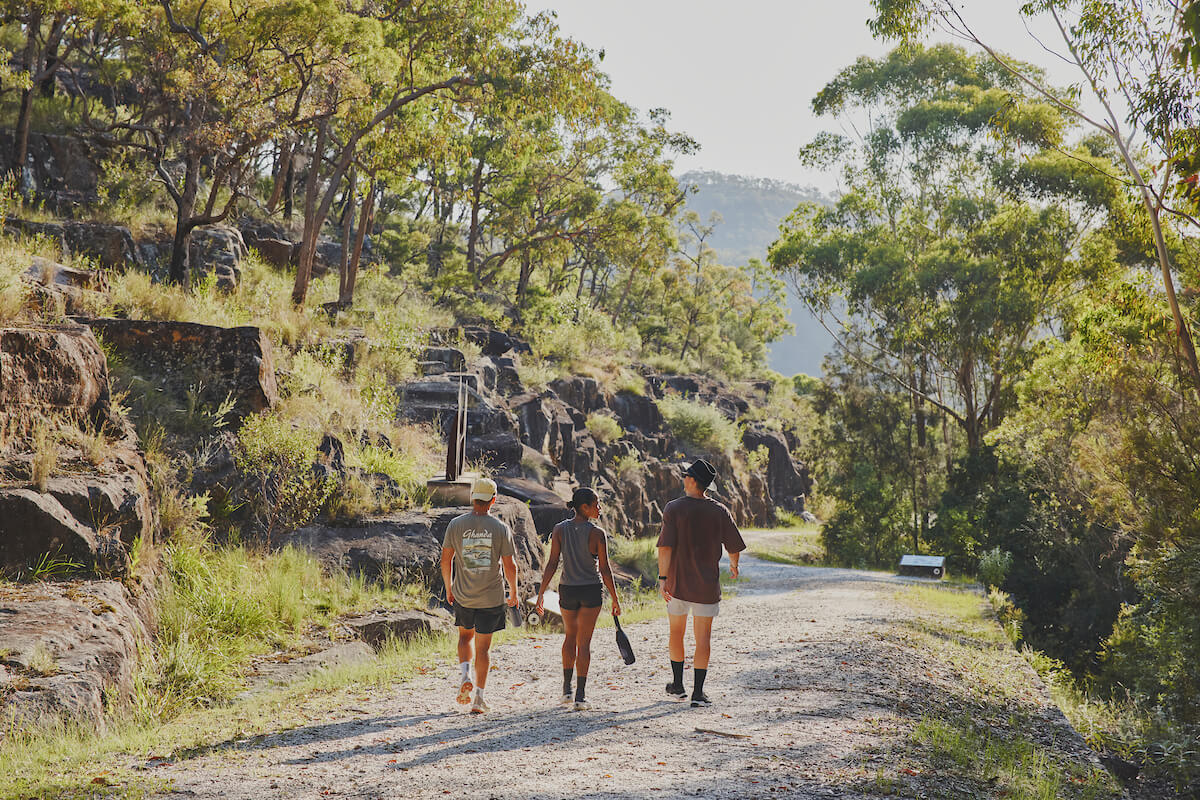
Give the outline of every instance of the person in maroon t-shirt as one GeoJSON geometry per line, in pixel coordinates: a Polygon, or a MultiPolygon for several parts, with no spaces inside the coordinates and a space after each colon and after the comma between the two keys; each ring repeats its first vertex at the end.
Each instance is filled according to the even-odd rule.
{"type": "Polygon", "coordinates": [[[681,701],[687,697],[683,684],[684,644],[688,613],[692,615],[696,645],[694,657],[694,682],[691,704],[694,708],[710,706],[711,702],[703,690],[708,667],[713,619],[719,612],[720,595],[719,564],[723,547],[729,554],[731,576],[737,579],[739,572],[739,553],[747,547],[727,507],[706,495],[706,491],[716,477],[716,469],[708,462],[700,458],[685,471],[684,484],[685,496],[672,501],[664,508],[662,529],[657,543],[658,551],[659,590],[667,604],[670,629],[669,650],[673,679],[666,687],[667,695],[681,701]]]}

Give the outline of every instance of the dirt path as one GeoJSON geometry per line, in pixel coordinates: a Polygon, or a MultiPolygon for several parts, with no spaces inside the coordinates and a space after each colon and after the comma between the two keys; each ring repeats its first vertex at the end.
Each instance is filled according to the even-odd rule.
{"type": "MultiPolygon", "coordinates": [[[[746,557],[738,596],[723,603],[717,623],[707,691],[714,707],[700,710],[668,699],[662,689],[669,677],[665,619],[627,627],[639,661],[628,668],[619,660],[610,629],[597,632],[589,688],[590,712],[571,712],[556,705],[560,689],[559,635],[548,635],[498,648],[487,692],[492,712],[472,717],[453,702],[456,672],[449,666],[317,724],[217,748],[214,752],[161,769],[156,776],[172,780],[171,798],[315,798],[333,796],[367,798],[469,797],[473,798],[856,797],[873,759],[882,759],[881,741],[905,711],[927,702],[933,676],[891,633],[911,613],[894,599],[901,580],[873,573],[780,565],[746,557]]],[[[691,684],[690,663],[684,681],[691,684]]]]}

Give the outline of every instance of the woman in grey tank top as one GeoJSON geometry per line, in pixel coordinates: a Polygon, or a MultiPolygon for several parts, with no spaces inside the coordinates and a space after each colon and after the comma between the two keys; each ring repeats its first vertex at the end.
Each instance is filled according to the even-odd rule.
{"type": "Polygon", "coordinates": [[[544,596],[562,558],[563,572],[559,582],[560,606],[565,633],[562,651],[563,673],[563,691],[561,703],[578,711],[590,708],[585,698],[586,681],[591,659],[590,644],[603,601],[601,586],[607,587],[611,598],[613,616],[620,616],[620,605],[608,560],[606,534],[592,522],[599,517],[600,503],[595,491],[583,486],[575,490],[570,505],[575,511],[574,517],[556,524],[551,537],[551,550],[536,602],[536,611],[541,614],[544,608],[544,596]],[[572,697],[572,672],[578,672],[577,683],[572,697]]]}

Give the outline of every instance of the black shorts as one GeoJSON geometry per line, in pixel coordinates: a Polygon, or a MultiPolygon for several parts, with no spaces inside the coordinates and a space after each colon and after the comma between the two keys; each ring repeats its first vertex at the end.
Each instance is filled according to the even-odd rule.
{"type": "Polygon", "coordinates": [[[506,606],[502,605],[490,608],[475,609],[462,606],[456,601],[454,605],[455,623],[459,628],[472,629],[479,634],[490,634],[506,628],[506,606]]]}
{"type": "Polygon", "coordinates": [[[576,611],[582,607],[589,608],[598,608],[602,606],[602,584],[591,584],[589,585],[577,586],[559,585],[559,604],[561,609],[576,611]]]}

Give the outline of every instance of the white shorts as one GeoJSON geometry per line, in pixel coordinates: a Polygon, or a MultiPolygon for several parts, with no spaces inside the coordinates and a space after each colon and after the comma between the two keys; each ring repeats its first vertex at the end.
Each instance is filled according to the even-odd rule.
{"type": "Polygon", "coordinates": [[[690,613],[695,617],[716,617],[719,613],[719,602],[710,604],[697,603],[673,597],[667,604],[667,613],[672,616],[686,616],[690,613]]]}

